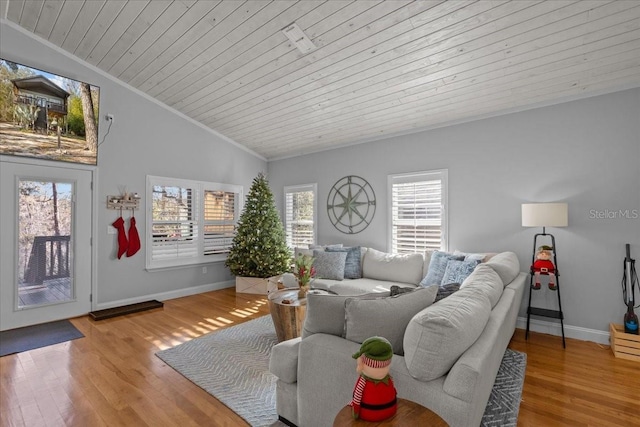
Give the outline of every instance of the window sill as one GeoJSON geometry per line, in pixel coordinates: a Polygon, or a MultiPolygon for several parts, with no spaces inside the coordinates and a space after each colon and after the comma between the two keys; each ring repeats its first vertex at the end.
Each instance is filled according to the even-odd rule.
{"type": "Polygon", "coordinates": [[[152,273],[159,272],[174,270],[182,269],[195,268],[210,265],[224,263],[226,259],[219,259],[221,260],[202,261],[186,264],[175,265],[161,266],[146,266],[145,270],[152,273]]]}

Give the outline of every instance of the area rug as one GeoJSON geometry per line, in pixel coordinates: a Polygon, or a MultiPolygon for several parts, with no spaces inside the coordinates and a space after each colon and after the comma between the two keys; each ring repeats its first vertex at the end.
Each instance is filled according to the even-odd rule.
{"type": "MultiPolygon", "coordinates": [[[[285,425],[278,422],[275,398],[276,377],[267,371],[271,347],[277,343],[275,330],[270,316],[267,315],[223,330],[205,335],[170,349],[161,351],[155,354],[165,362],[191,381],[218,399],[250,424],[258,427],[285,425]]],[[[488,403],[483,417],[482,426],[516,426],[526,363],[526,354],[507,349],[504,356],[488,403]]]]}
{"type": "Polygon", "coordinates": [[[69,320],[61,320],[37,325],[0,332],[0,356],[3,356],[35,349],[72,340],[78,338],[85,337],[69,320]]]}

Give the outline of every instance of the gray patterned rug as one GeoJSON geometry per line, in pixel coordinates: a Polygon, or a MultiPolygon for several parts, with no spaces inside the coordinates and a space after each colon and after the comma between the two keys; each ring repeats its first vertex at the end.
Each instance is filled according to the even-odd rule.
{"type": "MultiPolygon", "coordinates": [[[[267,315],[221,331],[208,334],[167,350],[159,351],[156,355],[184,376],[209,393],[214,396],[253,426],[274,426],[283,425],[277,421],[275,394],[275,377],[267,371],[271,347],[277,343],[276,335],[271,318],[267,315]]],[[[482,426],[516,426],[526,363],[526,354],[506,349],[482,422],[482,426]]]]}

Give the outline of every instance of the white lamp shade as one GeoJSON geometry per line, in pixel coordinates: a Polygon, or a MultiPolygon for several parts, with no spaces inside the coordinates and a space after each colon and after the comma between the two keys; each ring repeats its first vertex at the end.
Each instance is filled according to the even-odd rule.
{"type": "Polygon", "coordinates": [[[522,204],[522,227],[564,227],[568,226],[568,207],[567,203],[535,203],[531,204],[522,204]]]}

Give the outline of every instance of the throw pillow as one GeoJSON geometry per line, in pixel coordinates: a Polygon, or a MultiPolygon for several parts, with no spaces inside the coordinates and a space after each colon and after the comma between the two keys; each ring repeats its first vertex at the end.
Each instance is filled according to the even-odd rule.
{"type": "Polygon", "coordinates": [[[421,280],[420,285],[427,287],[431,285],[440,285],[444,276],[447,264],[449,260],[456,260],[460,261],[464,260],[464,255],[457,255],[440,251],[434,251],[431,256],[427,275],[421,280]]]}
{"type": "Polygon", "coordinates": [[[323,295],[315,294],[311,290],[307,295],[307,307],[301,336],[303,339],[311,335],[318,333],[323,333],[333,335],[340,337],[344,337],[345,323],[345,301],[348,299],[360,298],[358,299],[371,299],[388,297],[390,293],[379,293],[367,294],[356,296],[330,295],[323,295]]]}
{"type": "Polygon", "coordinates": [[[371,299],[347,299],[345,303],[345,338],[350,341],[361,343],[373,336],[381,336],[389,340],[392,345],[394,353],[400,355],[404,355],[403,342],[406,328],[413,316],[433,303],[438,289],[433,288],[418,288],[412,292],[385,298],[371,299]]]}
{"type": "Polygon", "coordinates": [[[366,253],[363,261],[362,272],[363,277],[372,279],[410,284],[415,285],[419,282],[422,275],[424,259],[422,254],[418,253],[408,254],[394,254],[381,252],[371,248],[369,248],[366,253]]]}
{"type": "Polygon", "coordinates": [[[445,269],[444,275],[440,284],[442,285],[450,283],[462,283],[474,270],[480,261],[478,260],[461,261],[457,260],[449,260],[445,269]]]}
{"type": "Polygon", "coordinates": [[[314,250],[313,254],[314,258],[313,266],[316,273],[314,277],[333,280],[343,280],[344,276],[345,263],[347,255],[347,252],[327,252],[318,250],[314,250]]]}
{"type": "Polygon", "coordinates": [[[449,283],[444,285],[438,286],[438,289],[435,301],[433,302],[437,302],[451,295],[457,291],[461,288],[461,284],[459,283],[449,283]]]}
{"type": "Polygon", "coordinates": [[[348,247],[336,248],[330,247],[326,249],[326,252],[346,252],[347,254],[345,262],[344,277],[346,279],[358,279],[362,277],[361,260],[361,251],[359,246],[357,247],[348,247]]]}

